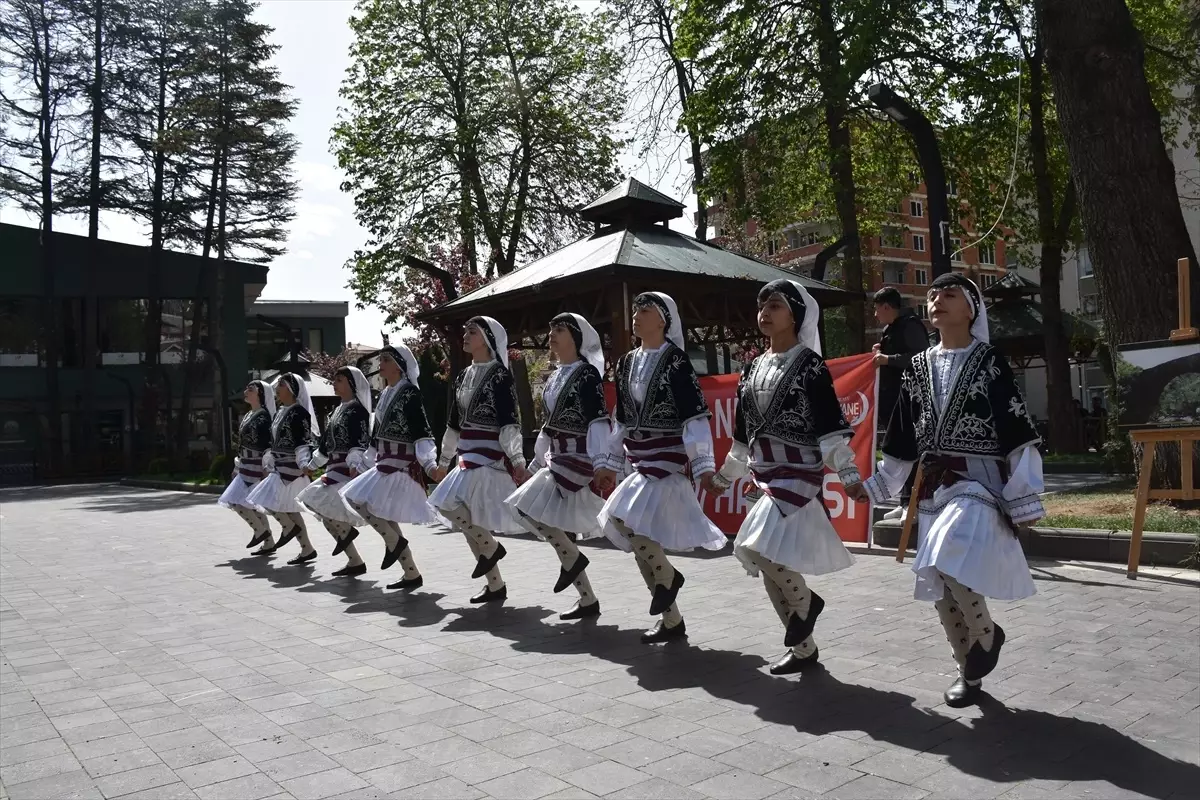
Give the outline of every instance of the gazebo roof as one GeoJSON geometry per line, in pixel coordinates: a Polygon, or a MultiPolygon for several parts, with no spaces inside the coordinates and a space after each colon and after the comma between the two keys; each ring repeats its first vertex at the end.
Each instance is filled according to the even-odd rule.
{"type": "Polygon", "coordinates": [[[982,294],[987,298],[992,299],[1019,296],[1033,297],[1040,294],[1040,285],[1036,282],[1019,275],[1016,270],[1010,270],[1000,279],[992,285],[982,289],[982,294]]]}
{"type": "Polygon", "coordinates": [[[579,213],[582,219],[600,224],[614,225],[629,220],[637,220],[643,222],[665,222],[682,216],[687,208],[678,201],[665,195],[633,178],[629,178],[623,183],[618,185],[584,207],[579,213]]]}
{"type": "MultiPolygon", "coordinates": [[[[997,302],[988,304],[988,319],[991,343],[1009,358],[1024,367],[1032,360],[1044,356],[1043,315],[1039,304],[1029,300],[1018,299],[1011,301],[997,302]]],[[[1063,319],[1068,339],[1072,347],[1071,357],[1082,361],[1091,356],[1099,337],[1097,329],[1085,320],[1066,314],[1063,319]]]]}

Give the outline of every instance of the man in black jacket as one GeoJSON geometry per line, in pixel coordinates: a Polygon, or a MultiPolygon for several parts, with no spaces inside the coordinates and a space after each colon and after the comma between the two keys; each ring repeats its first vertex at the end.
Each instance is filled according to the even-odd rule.
{"type": "MultiPolygon", "coordinates": [[[[879,343],[874,346],[874,362],[879,369],[878,384],[878,425],[881,430],[886,428],[899,396],[902,373],[911,367],[913,357],[929,347],[928,333],[924,324],[911,308],[904,308],[900,292],[893,287],[885,287],[874,294],[874,314],[877,321],[884,326],[879,343]]],[[[913,479],[911,474],[900,497],[900,508],[885,515],[886,519],[902,518],[910,495],[913,479]]]]}

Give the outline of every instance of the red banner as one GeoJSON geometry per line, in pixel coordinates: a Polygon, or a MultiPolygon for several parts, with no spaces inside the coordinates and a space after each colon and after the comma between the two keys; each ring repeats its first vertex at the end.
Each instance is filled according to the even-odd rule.
{"type": "MultiPolygon", "coordinates": [[[[861,475],[865,478],[873,472],[875,444],[876,369],[872,363],[872,354],[864,354],[827,361],[844,415],[854,432],[851,443],[861,475]]],[[[702,377],[700,383],[713,416],[710,421],[713,437],[717,468],[721,466],[732,443],[738,374],[702,377]]],[[[834,526],[843,542],[867,543],[870,527],[870,507],[849,501],[836,474],[826,471],[822,495],[834,526]]],[[[752,479],[748,475],[733,484],[725,494],[716,498],[697,490],[706,514],[722,531],[735,535],[752,502],[745,495],[753,489],[752,479]]],[[[613,384],[606,384],[606,396],[611,409],[615,400],[613,384]]]]}

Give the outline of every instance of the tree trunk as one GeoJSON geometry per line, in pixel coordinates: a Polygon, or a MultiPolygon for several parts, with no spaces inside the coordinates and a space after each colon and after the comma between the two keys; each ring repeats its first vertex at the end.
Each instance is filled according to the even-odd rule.
{"type": "Polygon", "coordinates": [[[1144,72],[1144,47],[1123,0],[1042,0],[1047,55],[1059,117],[1102,304],[1106,336],[1113,345],[1166,337],[1177,324],[1176,259],[1189,256],[1192,266],[1192,309],[1200,308],[1200,273],[1178,201],[1174,169],[1163,140],[1160,115],[1154,106],[1144,72]]]}
{"type": "Polygon", "coordinates": [[[156,125],[157,138],[154,151],[151,222],[151,244],[143,360],[144,380],[141,429],[142,450],[141,457],[153,460],[157,436],[157,414],[159,407],[159,385],[166,385],[166,376],[162,375],[159,360],[162,312],[161,284],[162,254],[164,248],[166,144],[163,140],[166,126],[166,98],[168,74],[165,42],[160,47],[157,78],[156,125]]]}
{"type": "Polygon", "coordinates": [[[52,474],[58,473],[62,463],[62,420],[58,365],[60,352],[59,341],[59,303],[56,295],[56,269],[53,225],[54,209],[53,197],[54,181],[55,138],[57,131],[56,111],[52,101],[51,76],[58,74],[51,47],[50,24],[43,7],[40,19],[44,71],[38,85],[41,104],[39,118],[39,143],[41,151],[41,234],[43,281],[43,313],[42,328],[46,357],[47,427],[47,469],[52,474]]]}
{"type": "MultiPolygon", "coordinates": [[[[1177,325],[1176,259],[1188,257],[1191,265],[1191,308],[1200,310],[1200,272],[1178,200],[1174,169],[1164,142],[1160,116],[1153,103],[1145,75],[1143,45],[1124,0],[1041,0],[1047,58],[1055,92],[1056,106],[1095,271],[1107,338],[1111,345],[1166,338],[1177,325]]],[[[1178,485],[1179,463],[1178,447],[1163,447],[1156,462],[1156,484],[1178,485]]]]}
{"type": "Polygon", "coordinates": [[[102,266],[99,254],[99,213],[101,201],[100,182],[102,122],[104,113],[103,74],[103,29],[104,9],[103,0],[94,0],[93,59],[93,79],[91,89],[91,134],[89,168],[88,232],[89,242],[89,263],[85,278],[85,294],[83,311],[83,385],[82,456],[94,468],[98,467],[97,453],[95,384],[98,354],[97,330],[98,320],[97,279],[102,266]]]}

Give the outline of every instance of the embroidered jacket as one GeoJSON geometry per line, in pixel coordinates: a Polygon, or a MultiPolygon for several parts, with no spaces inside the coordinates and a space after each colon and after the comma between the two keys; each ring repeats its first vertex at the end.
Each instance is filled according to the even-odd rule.
{"type": "Polygon", "coordinates": [[[431,427],[428,421],[420,390],[410,383],[406,382],[395,390],[395,395],[384,410],[383,414],[376,416],[371,438],[373,443],[377,448],[379,439],[403,443],[412,443],[432,437],[431,427]]]}
{"type": "Polygon", "coordinates": [[[586,437],[590,424],[607,416],[602,377],[593,365],[583,362],[567,376],[542,429],[549,433],[563,433],[586,437]]]}
{"type": "Polygon", "coordinates": [[[260,454],[271,447],[272,437],[271,431],[272,421],[269,412],[263,407],[251,410],[242,417],[239,427],[239,435],[240,449],[248,454],[260,454]]]}
{"type": "Polygon", "coordinates": [[[831,435],[851,435],[852,431],[845,420],[833,386],[832,378],[822,357],[808,348],[802,348],[801,352],[789,363],[774,385],[769,404],[762,408],[752,385],[755,371],[768,369],[768,356],[760,356],[744,367],[737,389],[737,404],[733,437],[735,441],[748,445],[760,436],[768,436],[789,444],[810,448],[817,447],[820,440],[831,435]]]}
{"type": "Polygon", "coordinates": [[[319,450],[328,457],[337,454],[344,454],[356,449],[365,450],[369,444],[370,415],[360,402],[356,399],[339,405],[329,416],[324,431],[319,438],[319,450]]]}
{"type": "Polygon", "coordinates": [[[510,371],[497,360],[472,364],[457,376],[455,383],[455,401],[451,407],[439,462],[445,467],[457,455],[459,468],[467,469],[490,467],[512,471],[516,468],[524,468],[523,442],[519,423],[515,385],[510,371]]]}
{"type": "Polygon", "coordinates": [[[669,344],[659,357],[650,378],[645,401],[639,406],[630,388],[635,351],[628,352],[619,360],[615,371],[617,393],[615,415],[617,422],[629,431],[664,432],[679,433],[690,420],[711,415],[694,369],[686,353],[673,344],[669,344]]]}
{"type": "Polygon", "coordinates": [[[1037,444],[1040,440],[1007,360],[991,345],[979,342],[966,357],[951,385],[945,408],[937,409],[931,363],[932,348],[914,357],[912,370],[903,376],[899,401],[889,423],[883,449],[885,454],[904,461],[915,461],[923,454],[985,458],[1003,460],[1027,445],[1037,444]]]}
{"type": "Polygon", "coordinates": [[[460,431],[465,427],[498,430],[510,425],[518,425],[517,400],[512,374],[498,361],[489,362],[475,390],[468,397],[463,387],[468,371],[464,370],[456,377],[455,388],[456,401],[451,405],[448,425],[451,429],[460,431]]]}
{"type": "Polygon", "coordinates": [[[272,440],[270,448],[276,462],[295,459],[296,452],[302,448],[311,448],[313,441],[311,430],[311,423],[308,412],[298,404],[286,405],[278,410],[271,427],[272,440]]]}

